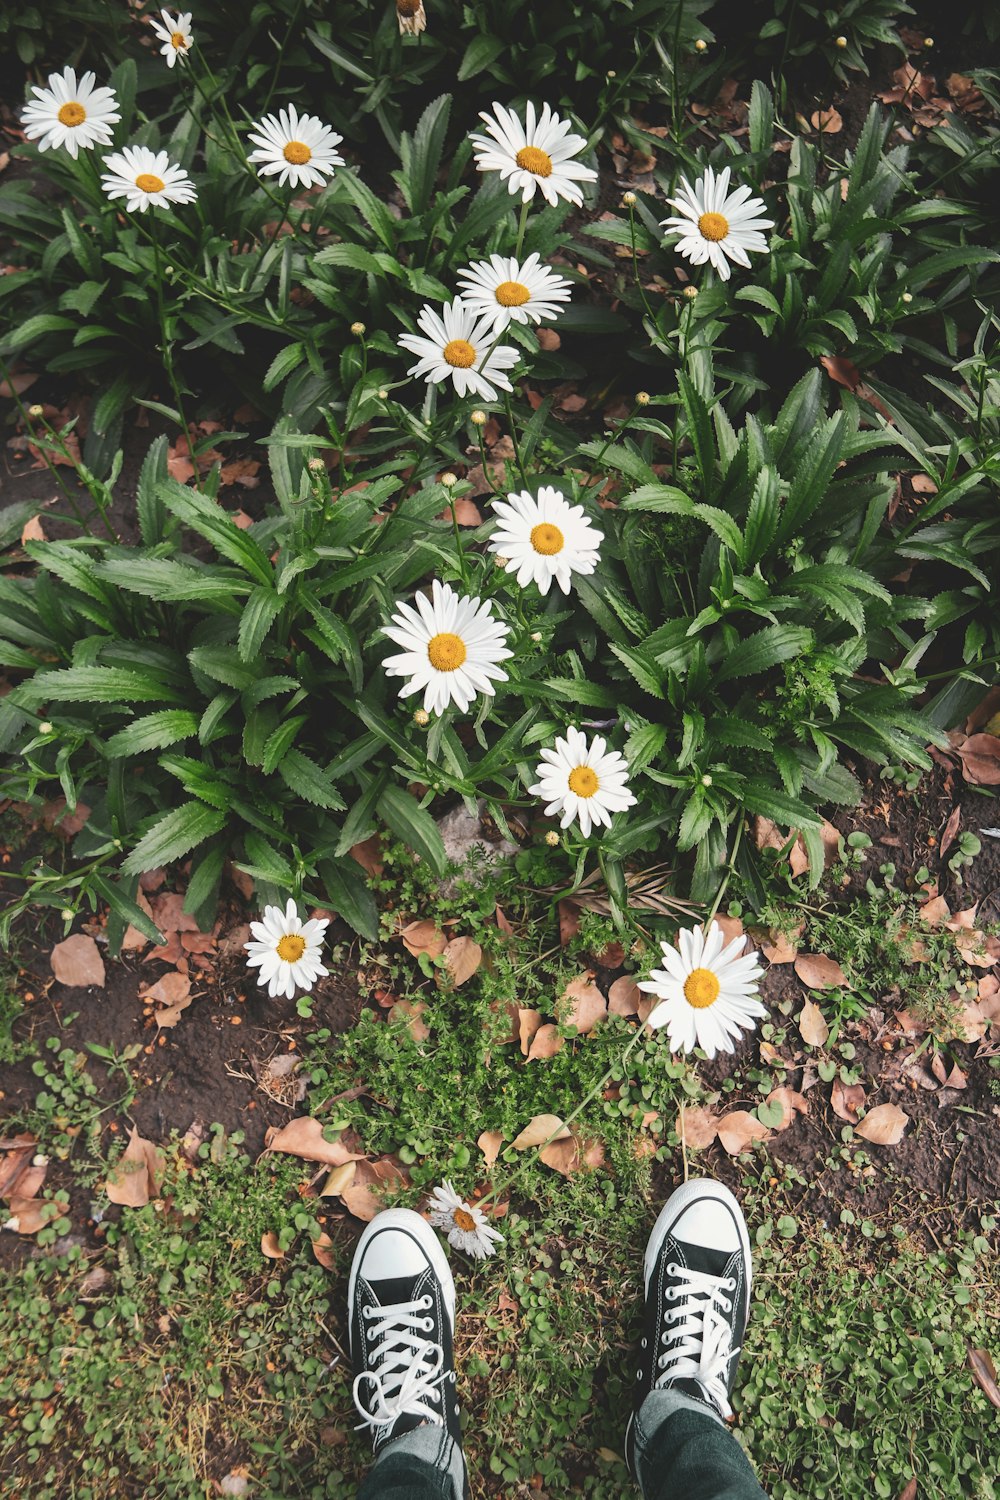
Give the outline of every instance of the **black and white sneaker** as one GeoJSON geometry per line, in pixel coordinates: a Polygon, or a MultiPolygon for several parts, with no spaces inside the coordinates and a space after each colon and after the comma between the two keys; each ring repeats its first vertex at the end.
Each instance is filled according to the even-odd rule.
{"type": "Polygon", "coordinates": [[[348,1293],[351,1358],[356,1373],[352,1394],[363,1424],[371,1430],[376,1456],[390,1442],[423,1425],[443,1427],[460,1448],[461,1434],[453,1357],[455,1289],[448,1261],[432,1228],[420,1215],[404,1208],[381,1211],[365,1228],[351,1266],[348,1293]]]}
{"type": "Polygon", "coordinates": [[[690,1180],[673,1193],[661,1211],[648,1240],[644,1260],[645,1305],[633,1410],[626,1437],[626,1455],[634,1475],[636,1415],[651,1392],[669,1388],[701,1402],[725,1420],[733,1415],[730,1400],[749,1310],[752,1269],[749,1236],[739,1204],[728,1188],[708,1178],[690,1180]]]}

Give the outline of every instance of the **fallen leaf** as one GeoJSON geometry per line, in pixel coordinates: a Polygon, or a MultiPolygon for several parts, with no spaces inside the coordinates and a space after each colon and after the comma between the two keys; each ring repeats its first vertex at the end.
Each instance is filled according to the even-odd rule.
{"type": "Polygon", "coordinates": [[[809,954],[800,954],[794,963],[794,971],[803,983],[812,988],[825,989],[846,986],[848,981],[840,965],[834,960],[825,955],[809,954]]]}
{"type": "Polygon", "coordinates": [[[443,954],[447,945],[447,941],[443,933],[430,920],[422,920],[409,923],[399,934],[400,939],[414,958],[425,952],[433,958],[443,954]]]}
{"type": "Polygon", "coordinates": [[[527,1056],[532,1038],[539,1029],[542,1023],[542,1016],[537,1010],[518,1008],[517,1012],[520,1047],[523,1055],[527,1056]]]}
{"type": "Polygon", "coordinates": [[[626,1018],[637,1015],[642,993],[633,979],[629,975],[624,975],[614,981],[609,988],[608,999],[608,1011],[626,1018]]]}
{"type": "Polygon", "coordinates": [[[311,1241],[311,1246],[315,1259],[326,1269],[331,1271],[335,1270],[335,1257],[333,1249],[333,1242],[325,1232],[321,1232],[316,1239],[311,1241]]]}
{"type": "Polygon", "coordinates": [[[351,1186],[357,1173],[357,1160],[352,1160],[333,1168],[327,1177],[320,1191],[320,1197],[340,1196],[345,1189],[351,1186]]]}
{"type": "Polygon", "coordinates": [[[971,1003],[964,1006],[955,1018],[954,1025],[954,1034],[958,1037],[967,1042],[981,1041],[984,1037],[989,1023],[979,1003],[971,1003]]]}
{"type": "Polygon", "coordinates": [[[698,1106],[681,1106],[677,1116],[676,1133],[686,1146],[696,1150],[704,1149],[711,1145],[718,1135],[719,1119],[709,1108],[698,1106]]]}
{"type": "Polygon", "coordinates": [[[261,1238],[260,1246],[262,1254],[269,1259],[277,1260],[284,1259],[285,1251],[280,1247],[279,1238],[274,1232],[265,1232],[261,1238]]]}
{"type": "Polygon", "coordinates": [[[477,1139],[477,1144],[484,1156],[486,1165],[491,1167],[497,1160],[505,1138],[500,1131],[483,1131],[477,1139]]]}
{"type": "Polygon", "coordinates": [[[364,868],[367,873],[376,878],[381,875],[384,867],[384,862],[381,856],[381,837],[377,834],[373,834],[367,839],[351,847],[350,852],[351,857],[364,868]]]}
{"type": "Polygon", "coordinates": [[[586,1034],[607,1014],[607,1003],[601,991],[594,982],[593,972],[588,970],[567,984],[561,998],[560,1009],[567,1007],[561,1017],[565,1023],[576,1026],[579,1033],[586,1034]]]}
{"type": "Polygon", "coordinates": [[[22,1132],[17,1135],[0,1140],[0,1197],[7,1197],[17,1190],[18,1183],[39,1149],[35,1136],[27,1132],[22,1132]]]}
{"type": "Polygon", "coordinates": [[[331,1142],[324,1139],[322,1123],[309,1115],[295,1118],[279,1129],[270,1129],[265,1138],[265,1151],[294,1155],[307,1160],[323,1163],[332,1167],[362,1159],[362,1153],[350,1151],[338,1141],[331,1142]]]}
{"type": "Polygon", "coordinates": [[[714,919],[715,925],[719,927],[723,934],[724,940],[727,946],[738,938],[745,937],[745,930],[741,919],[728,916],[717,915],[714,919]]]}
{"type": "Polygon", "coordinates": [[[164,1154],[151,1142],[140,1136],[133,1126],[125,1151],[109,1172],[103,1188],[111,1202],[123,1206],[144,1207],[158,1192],[164,1169],[164,1154]]]}
{"type": "Polygon", "coordinates": [[[853,1125],[857,1124],[860,1112],[864,1107],[866,1100],[866,1092],[861,1084],[845,1085],[838,1076],[833,1083],[831,1097],[831,1105],[835,1114],[840,1118],[853,1125]]]}
{"type": "Polygon", "coordinates": [[[992,1359],[988,1351],[970,1347],[968,1351],[968,1363],[976,1383],[993,1406],[1000,1411],[1000,1389],[997,1382],[997,1373],[992,1359]]]}
{"type": "Polygon", "coordinates": [[[34,515],[23,524],[20,541],[22,546],[29,541],[46,541],[46,534],[42,525],[40,515],[34,515]]]}
{"type": "Polygon", "coordinates": [[[542,1145],[551,1138],[558,1140],[567,1138],[571,1133],[559,1117],[551,1114],[540,1114],[533,1117],[512,1143],[514,1149],[523,1150],[542,1145]]]}
{"type": "Polygon", "coordinates": [[[340,1197],[350,1213],[355,1217],[365,1222],[370,1222],[381,1210],[383,1205],[378,1197],[368,1185],[353,1185],[344,1189],[340,1197]]]}
{"type": "MultiPolygon", "coordinates": [[[[130,923],[126,929],[121,946],[123,952],[135,951],[147,947],[150,941],[146,935],[130,923]]],[[[136,903],[151,920],[153,920],[152,908],[144,891],[140,887],[135,896],[136,903]]]]}
{"type": "Polygon", "coordinates": [[[875,1144],[886,1146],[896,1146],[901,1140],[910,1117],[895,1104],[883,1104],[876,1107],[868,1112],[856,1128],[858,1135],[875,1144]]]}
{"type": "Polygon", "coordinates": [[[552,1024],[545,1024],[538,1029],[532,1039],[528,1053],[529,1060],[552,1058],[563,1048],[565,1039],[560,1035],[558,1027],[552,1024]]]}
{"type": "Polygon", "coordinates": [[[157,981],[146,989],[140,991],[139,998],[166,1005],[174,1005],[185,999],[189,994],[191,986],[191,978],[176,971],[172,971],[165,974],[157,981]]]}
{"type": "Polygon", "coordinates": [[[813,1001],[806,999],[798,1018],[798,1027],[803,1040],[809,1046],[824,1047],[829,1036],[829,1027],[819,1007],[813,1001]]]}
{"type": "Polygon", "coordinates": [[[54,1218],[63,1213],[60,1205],[52,1200],[41,1200],[14,1194],[9,1200],[6,1226],[14,1232],[29,1236],[36,1234],[54,1218]]]}
{"type": "Polygon", "coordinates": [[[782,1111],[781,1122],[774,1127],[779,1132],[786,1130],[794,1121],[796,1114],[807,1114],[809,1106],[808,1102],[803,1095],[787,1086],[780,1086],[767,1095],[767,1105],[779,1105],[782,1111]]]}
{"type": "Polygon", "coordinates": [[[961,760],[964,779],[971,783],[981,785],[1000,785],[1000,737],[986,733],[976,733],[966,739],[958,748],[958,753],[961,760]]]}
{"type": "Polygon", "coordinates": [[[761,951],[771,966],[775,966],[793,963],[798,955],[798,950],[790,938],[783,933],[772,930],[770,934],[770,941],[761,943],[761,951]]]}
{"type": "Polygon", "coordinates": [[[833,107],[826,109],[820,110],[813,113],[810,118],[810,123],[813,129],[823,134],[839,133],[843,128],[843,120],[841,114],[833,107]]]}
{"type": "Polygon", "coordinates": [[[50,957],[53,973],[60,983],[73,987],[104,987],[106,979],[105,967],[96,943],[92,937],[79,933],[72,935],[53,947],[50,957]]]}
{"type": "Polygon", "coordinates": [[[960,803],[953,808],[941,836],[939,847],[939,855],[943,859],[954,841],[960,828],[962,811],[960,803]]]}
{"type": "Polygon", "coordinates": [[[567,900],[560,900],[557,906],[560,940],[560,945],[564,947],[578,935],[580,926],[580,907],[567,900]]]}
{"type": "Polygon", "coordinates": [[[719,1140],[728,1154],[735,1156],[748,1149],[754,1141],[767,1141],[772,1132],[752,1114],[746,1111],[741,1110],[732,1112],[719,1120],[717,1132],[719,1140]]]}
{"type": "Polygon", "coordinates": [[[430,1035],[429,1028],[422,1018],[427,1003],[422,1001],[412,1002],[406,999],[398,999],[392,1005],[387,1015],[390,1021],[405,1020],[410,1035],[413,1041],[417,1043],[427,1040],[430,1035]]]}
{"type": "Polygon", "coordinates": [[[602,1142],[594,1140],[585,1143],[579,1138],[571,1135],[566,1138],[557,1139],[539,1151],[539,1159],[547,1166],[567,1177],[573,1173],[582,1169],[595,1170],[604,1163],[604,1150],[602,1142]]]}
{"type": "Polygon", "coordinates": [[[942,896],[935,896],[925,903],[919,909],[919,915],[922,921],[931,926],[940,926],[949,920],[951,913],[947,902],[942,896]]]}
{"type": "Polygon", "coordinates": [[[457,987],[463,984],[476,973],[482,961],[482,947],[471,938],[466,936],[459,936],[448,941],[443,951],[449,974],[453,985],[457,987]]]}
{"type": "Polygon", "coordinates": [[[898,1500],[917,1500],[918,1489],[917,1488],[917,1481],[915,1477],[911,1477],[898,1498],[898,1500]]]}

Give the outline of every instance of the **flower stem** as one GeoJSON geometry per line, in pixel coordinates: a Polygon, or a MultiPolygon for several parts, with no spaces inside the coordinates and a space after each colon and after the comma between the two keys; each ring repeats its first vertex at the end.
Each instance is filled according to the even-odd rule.
{"type": "Polygon", "coordinates": [[[510,429],[510,433],[514,451],[515,461],[519,471],[522,485],[527,485],[527,477],[516,432],[516,428],[512,405],[509,393],[504,392],[504,403],[510,429]]]}
{"type": "Polygon", "coordinates": [[[522,202],[521,206],[518,227],[515,251],[515,257],[519,260],[521,254],[527,223],[530,204],[530,200],[522,202]]]}
{"type": "Polygon", "coordinates": [[[635,281],[645,311],[650,320],[655,324],[655,318],[647,298],[646,293],[641,281],[636,246],[634,206],[630,203],[628,207],[631,250],[635,281]]]}
{"type": "Polygon", "coordinates": [[[712,905],[703,925],[706,931],[711,925],[717,914],[731,878],[742,839],[744,824],[743,815],[739,816],[731,855],[727,863],[726,869],[712,905]]]}
{"type": "Polygon", "coordinates": [[[157,222],[153,208],[151,221],[153,228],[150,236],[154,255],[154,275],[158,318],[162,341],[161,349],[165,369],[169,380],[188,453],[195,471],[195,486],[198,487],[198,475],[190,433],[184,410],[183,400],[173,361],[172,338],[167,322],[163,293],[163,269],[157,222]]]}

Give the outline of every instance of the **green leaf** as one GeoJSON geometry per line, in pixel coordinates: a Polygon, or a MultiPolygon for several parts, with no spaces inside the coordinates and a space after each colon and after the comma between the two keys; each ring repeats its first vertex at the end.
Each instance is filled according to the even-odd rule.
{"type": "Polygon", "coordinates": [[[780,663],[801,655],[811,648],[813,641],[813,632],[805,627],[783,624],[770,625],[739,642],[715,666],[715,679],[720,682],[759,674],[780,663]]]}
{"type": "Polygon", "coordinates": [[[318,872],[324,886],[328,904],[359,934],[370,941],[377,940],[379,928],[378,911],[373,895],[368,887],[365,873],[360,865],[350,857],[321,861],[318,866],[318,872]]]}
{"type": "MultiPolygon", "coordinates": [[[[165,936],[134,898],[135,881],[129,881],[133,894],[124,889],[121,883],[112,881],[98,870],[92,870],[89,876],[90,885],[127,927],[130,923],[152,942],[162,946],[166,941],[165,936]]],[[[112,953],[111,957],[116,957],[118,953],[112,953]]]]}
{"type": "Polygon", "coordinates": [[[167,865],[183,857],[199,844],[220,831],[226,820],[224,813],[201,802],[192,800],[164,815],[148,830],[123,863],[122,868],[124,874],[139,874],[162,865],[167,865]]]}
{"type": "Polygon", "coordinates": [[[661,700],[664,696],[661,675],[657,667],[639,650],[610,642],[611,649],[622,662],[639,685],[649,694],[661,700]]]}
{"type": "Polygon", "coordinates": [[[291,791],[313,805],[330,810],[338,811],[346,808],[343,799],[335,789],[323,769],[307,755],[293,748],[288,750],[277,767],[277,771],[291,791]]]}
{"type": "Polygon", "coordinates": [[[173,479],[169,479],[160,487],[166,507],[187,526],[207,539],[219,554],[248,573],[259,583],[270,584],[273,579],[273,571],[268,557],[251,537],[237,526],[217,502],[205,495],[186,488],[173,479]]]}
{"type": "Polygon", "coordinates": [[[21,684],[15,691],[17,704],[37,703],[42,701],[124,703],[164,701],[177,702],[181,696],[177,690],[148,673],[124,667],[74,667],[38,672],[32,681],[21,684]]]}
{"type": "Polygon", "coordinates": [[[183,563],[171,559],[143,557],[121,548],[119,555],[110,555],[95,566],[95,574],[120,588],[162,602],[214,602],[221,612],[237,614],[241,611],[236,598],[249,592],[251,587],[243,575],[235,570],[211,566],[183,563]]]}
{"type": "Polygon", "coordinates": [[[773,98],[767,86],[759,80],[755,80],[752,85],[748,124],[749,128],[749,140],[751,152],[770,155],[773,148],[774,124],[775,119],[773,98]]]}
{"type": "Polygon", "coordinates": [[[124,757],[167,747],[182,740],[196,736],[198,732],[198,720],[196,715],[188,710],[180,709],[166,709],[137,719],[112,736],[103,748],[109,757],[124,757]]]}
{"type": "Polygon", "coordinates": [[[194,668],[214,680],[241,691],[250,687],[256,682],[256,673],[247,665],[241,661],[235,648],[224,646],[198,646],[188,652],[188,659],[194,668]]]}
{"type": "Polygon", "coordinates": [[[486,69],[506,50],[507,44],[503,38],[493,35],[479,34],[470,42],[463,56],[457,72],[457,81],[464,82],[486,69]]]}
{"type": "Polygon", "coordinates": [[[236,862],[236,867],[249,873],[256,879],[287,889],[293,883],[293,870],[288,861],[258,832],[248,829],[244,835],[245,861],[236,862]]]}
{"type": "Polygon", "coordinates": [[[769,818],[783,828],[794,828],[800,831],[821,826],[822,820],[814,810],[800,800],[777,790],[769,783],[749,778],[741,785],[740,794],[742,802],[747,811],[769,818]]]}
{"type": "Polygon", "coordinates": [[[262,769],[265,775],[271,775],[281,762],[302,726],[308,722],[308,715],[297,715],[283,722],[270,736],[265,744],[262,762],[262,769]]]}
{"type": "Polygon", "coordinates": [[[253,590],[243,609],[238,636],[238,652],[243,661],[249,662],[255,659],[271,627],[282,608],[283,601],[271,585],[262,585],[253,590]]]}
{"type": "Polygon", "coordinates": [[[412,141],[405,131],[401,138],[401,154],[403,167],[401,184],[409,209],[414,215],[423,214],[430,205],[435,189],[435,183],[444,147],[452,101],[451,96],[445,93],[430,102],[422,114],[412,141]]]}
{"type": "Polygon", "coordinates": [[[136,491],[137,512],[141,536],[144,544],[149,548],[163,540],[166,514],[161,495],[161,487],[168,477],[167,463],[168,451],[167,435],[161,434],[151,445],[142,464],[136,491]]]}
{"type": "Polygon", "coordinates": [[[425,859],[437,875],[443,876],[447,868],[448,861],[441,835],[433,818],[408,792],[395,785],[389,785],[384,790],[377,810],[393,834],[425,859]]]}
{"type": "Polygon", "coordinates": [[[286,346],[277,353],[265,373],[262,384],[264,392],[271,392],[294,370],[303,362],[306,352],[305,346],[300,343],[293,343],[286,346]]]}

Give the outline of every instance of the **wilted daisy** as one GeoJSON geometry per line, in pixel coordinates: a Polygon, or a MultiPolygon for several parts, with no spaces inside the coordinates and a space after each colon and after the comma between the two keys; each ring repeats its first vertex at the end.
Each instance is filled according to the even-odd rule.
{"type": "Polygon", "coordinates": [[[152,206],[165,207],[175,203],[190,203],[197,197],[193,183],[180,166],[171,163],[166,151],[155,152],[144,146],[126,147],[103,158],[102,187],[107,196],[113,200],[125,197],[128,211],[143,212],[152,206]]]}
{"type": "Polygon", "coordinates": [[[441,714],[451,701],[464,712],[478,693],[494,695],[494,681],[507,681],[507,674],[498,664],[514,654],[505,646],[510,627],[493,617],[491,603],[459,595],[448,585],[434,579],[431,598],[420,592],[415,597],[416,608],[399,600],[391,625],[383,627],[383,632],[405,651],[384,661],[387,674],[411,679],[398,691],[401,699],[422,690],[424,710],[441,714]]]}
{"type": "Polygon", "coordinates": [[[537,117],[534,103],[528,102],[524,125],[513,111],[497,103],[493,105],[493,115],[484,112],[479,115],[486,125],[486,135],[471,135],[478,169],[483,172],[496,170],[505,181],[511,194],[519,194],[526,204],[539,189],[553,207],[563,198],[579,206],[584,200],[578,183],[596,180],[598,173],[573,159],[587,146],[585,138],[570,133],[570,122],[562,119],[545,103],[537,117]]]}
{"type": "Polygon", "coordinates": [[[683,177],[678,188],[679,198],[667,200],[679,210],[680,217],[671,217],[661,222],[661,228],[679,237],[675,249],[693,264],[699,265],[709,261],[722,280],[728,280],[731,274],[728,258],[743,267],[750,267],[749,251],[768,252],[768,243],[762,231],[773,227],[773,221],[758,216],[767,207],[763,200],[751,196],[751,189],[744,185],[729,194],[730,168],[726,167],[717,175],[709,166],[693,188],[683,177]]]}
{"type": "Polygon", "coordinates": [[[477,261],[458,275],[463,301],[477,316],[491,316],[497,333],[513,321],[525,324],[555,319],[561,310],[559,304],[569,300],[573,284],[542,264],[536,251],[522,263],[516,258],[492,254],[489,261],[477,261]]]}
{"type": "Polygon", "coordinates": [[[47,88],[32,85],[34,98],[26,104],[21,115],[26,138],[37,141],[40,152],[55,147],[64,147],[75,160],[80,149],[110,145],[112,137],[112,126],[120,121],[116,96],[110,87],[94,88],[95,74],[87,71],[78,81],[74,68],[66,67],[62,72],[49,75],[47,88]]]}
{"type": "Polygon", "coordinates": [[[451,379],[460,398],[470,393],[486,400],[496,400],[497,390],[512,391],[512,385],[504,372],[518,363],[519,353],[516,348],[500,344],[491,347],[495,334],[493,316],[478,316],[459,296],[439,312],[429,304],[424,306],[416,321],[424,336],[406,333],[397,340],[401,348],[419,356],[417,363],[408,370],[409,375],[421,375],[429,382],[439,382],[451,379]]]}
{"type": "Polygon", "coordinates": [[[591,574],[597,564],[603,534],[594,528],[580,505],[571,505],[559,490],[551,486],[541,486],[536,497],[525,491],[508,495],[507,501],[495,500],[492,504],[501,521],[490,542],[488,550],[506,559],[505,571],[516,573],[518,583],[523,589],[533,580],[544,596],[554,579],[565,594],[570,591],[572,573],[591,574]]]}
{"type": "Polygon", "coordinates": [[[650,1028],[666,1027],[672,1051],[686,1052],[699,1045],[711,1059],[719,1052],[733,1052],[733,1043],[743,1030],[753,1030],[756,1019],[766,1015],[766,1009],[757,997],[759,976],[763,973],[756,951],[744,956],[745,939],[739,936],[727,945],[722,928],[714,920],[707,932],[701,926],[678,932],[678,948],[662,941],[661,946],[665,969],[652,971],[649,980],[639,983],[639,988],[661,999],[646,1020],[650,1028]]]}
{"type": "Polygon", "coordinates": [[[328,919],[312,919],[303,923],[298,914],[295,901],[289,897],[284,914],[278,906],[265,906],[263,921],[252,921],[249,928],[255,940],[244,945],[248,953],[247,968],[260,967],[259,985],[267,985],[270,997],[281,995],[293,999],[296,988],[310,990],[318,977],[329,973],[319,960],[328,919]]]}
{"type": "Polygon", "coordinates": [[[423,32],[426,28],[426,14],[423,0],[396,0],[396,10],[400,34],[410,34],[415,35],[423,32]]]}
{"type": "Polygon", "coordinates": [[[495,1244],[504,1243],[504,1236],[489,1226],[482,1210],[464,1200],[456,1194],[450,1181],[446,1180],[434,1189],[429,1202],[431,1224],[444,1231],[450,1245],[467,1253],[477,1259],[485,1259],[495,1254],[495,1244]]]}
{"type": "Polygon", "coordinates": [[[161,54],[166,60],[169,67],[173,68],[177,62],[186,60],[186,55],[193,45],[193,35],[191,27],[192,13],[180,13],[173,17],[167,9],[161,9],[161,23],[151,18],[151,25],[156,36],[163,44],[160,49],[161,54]]]}
{"type": "Polygon", "coordinates": [[[313,115],[298,115],[295,104],[290,104],[276,115],[266,115],[249,134],[249,139],[258,147],[247,159],[257,165],[258,175],[266,177],[278,174],[279,185],[290,185],[294,188],[322,185],[326,177],[332,176],[336,167],[344,164],[344,159],[335,149],[344,138],[313,115]]]}
{"type": "Polygon", "coordinates": [[[576,819],[582,832],[587,838],[593,826],[610,826],[612,815],[635,804],[636,798],[628,789],[628,767],[621,753],[607,750],[606,739],[597,735],[589,745],[586,735],[574,727],[569,727],[565,738],[557,737],[554,748],[541,751],[542,760],[536,767],[537,782],[528,790],[546,802],[545,815],[560,814],[560,827],[565,829],[576,819]]]}

